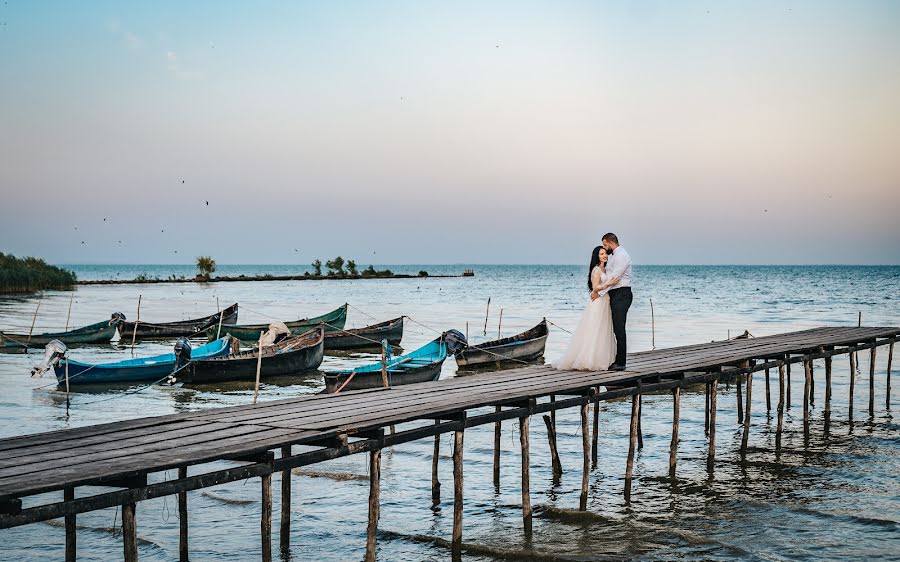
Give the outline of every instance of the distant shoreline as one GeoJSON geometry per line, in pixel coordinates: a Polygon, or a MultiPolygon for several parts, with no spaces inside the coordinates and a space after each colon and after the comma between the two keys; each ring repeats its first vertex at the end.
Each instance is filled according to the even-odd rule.
{"type": "Polygon", "coordinates": [[[206,279],[197,277],[191,278],[158,278],[111,280],[78,280],[75,285],[101,285],[134,284],[190,283],[240,282],[249,281],[308,281],[331,280],[409,279],[448,278],[470,277],[473,275],[452,275],[448,274],[434,275],[393,274],[388,275],[344,275],[284,275],[280,276],[272,275],[244,276],[223,276],[206,279]]]}

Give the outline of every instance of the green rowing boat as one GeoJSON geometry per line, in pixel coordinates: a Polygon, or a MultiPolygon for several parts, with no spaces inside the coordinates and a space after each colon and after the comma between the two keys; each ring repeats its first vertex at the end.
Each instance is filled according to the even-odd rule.
{"type": "MultiPolygon", "coordinates": [[[[348,305],[345,304],[338,308],[321,316],[302,319],[285,323],[290,330],[292,334],[296,335],[313,329],[322,323],[325,332],[343,330],[346,321],[348,305]]],[[[220,332],[222,336],[229,334],[245,343],[255,344],[259,339],[260,333],[268,330],[270,324],[234,325],[223,324],[219,333],[219,326],[212,326],[205,330],[208,340],[212,341],[216,339],[220,332]]]]}
{"type": "Polygon", "coordinates": [[[68,347],[87,344],[99,344],[108,343],[113,337],[124,316],[118,313],[113,315],[110,320],[101,322],[64,332],[35,334],[30,336],[26,334],[15,334],[0,332],[0,352],[23,352],[30,348],[42,348],[54,339],[60,340],[68,347]]]}

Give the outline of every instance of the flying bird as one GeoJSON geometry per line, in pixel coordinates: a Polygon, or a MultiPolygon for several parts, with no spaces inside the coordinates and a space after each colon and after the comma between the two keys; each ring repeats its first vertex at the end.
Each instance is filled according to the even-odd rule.
{"type": "Polygon", "coordinates": [[[209,202],[207,200],[206,202],[206,206],[209,206],[209,202]]]}

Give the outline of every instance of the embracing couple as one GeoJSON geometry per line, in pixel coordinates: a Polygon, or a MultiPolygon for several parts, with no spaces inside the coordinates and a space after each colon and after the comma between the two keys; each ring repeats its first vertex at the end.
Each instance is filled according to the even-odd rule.
{"type": "Polygon", "coordinates": [[[626,363],[626,317],[633,299],[631,290],[632,262],[627,251],[621,246],[615,233],[606,233],[602,239],[602,245],[595,248],[591,256],[589,271],[588,288],[591,292],[591,300],[581,318],[566,353],[555,367],[561,370],[607,370],[624,371],[626,363]]]}

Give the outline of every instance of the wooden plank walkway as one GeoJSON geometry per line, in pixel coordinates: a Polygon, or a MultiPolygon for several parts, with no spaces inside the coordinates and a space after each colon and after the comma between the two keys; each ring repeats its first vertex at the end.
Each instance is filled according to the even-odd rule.
{"type": "Polygon", "coordinates": [[[548,366],[531,366],[407,386],[304,397],[135,420],[0,439],[0,529],[191,490],[304,465],[488,423],[655,390],[670,389],[823,357],[891,344],[900,337],[900,328],[826,327],[764,337],[715,342],[630,354],[627,372],[557,371],[548,366]],[[20,498],[87,485],[104,485],[123,489],[23,509],[20,498]],[[246,460],[247,464],[224,470],[211,470],[186,478],[187,467],[222,460],[246,460]],[[146,474],[174,468],[184,469],[184,478],[147,486],[146,474]],[[417,420],[427,425],[385,436],[385,428],[417,420]],[[494,405],[494,413],[468,416],[467,411],[494,405]],[[294,455],[291,446],[307,445],[315,448],[294,455]],[[552,403],[538,401],[549,396],[567,396],[552,403]],[[283,452],[276,460],[273,450],[283,452]],[[596,393],[602,385],[609,390],[596,393]]]}

